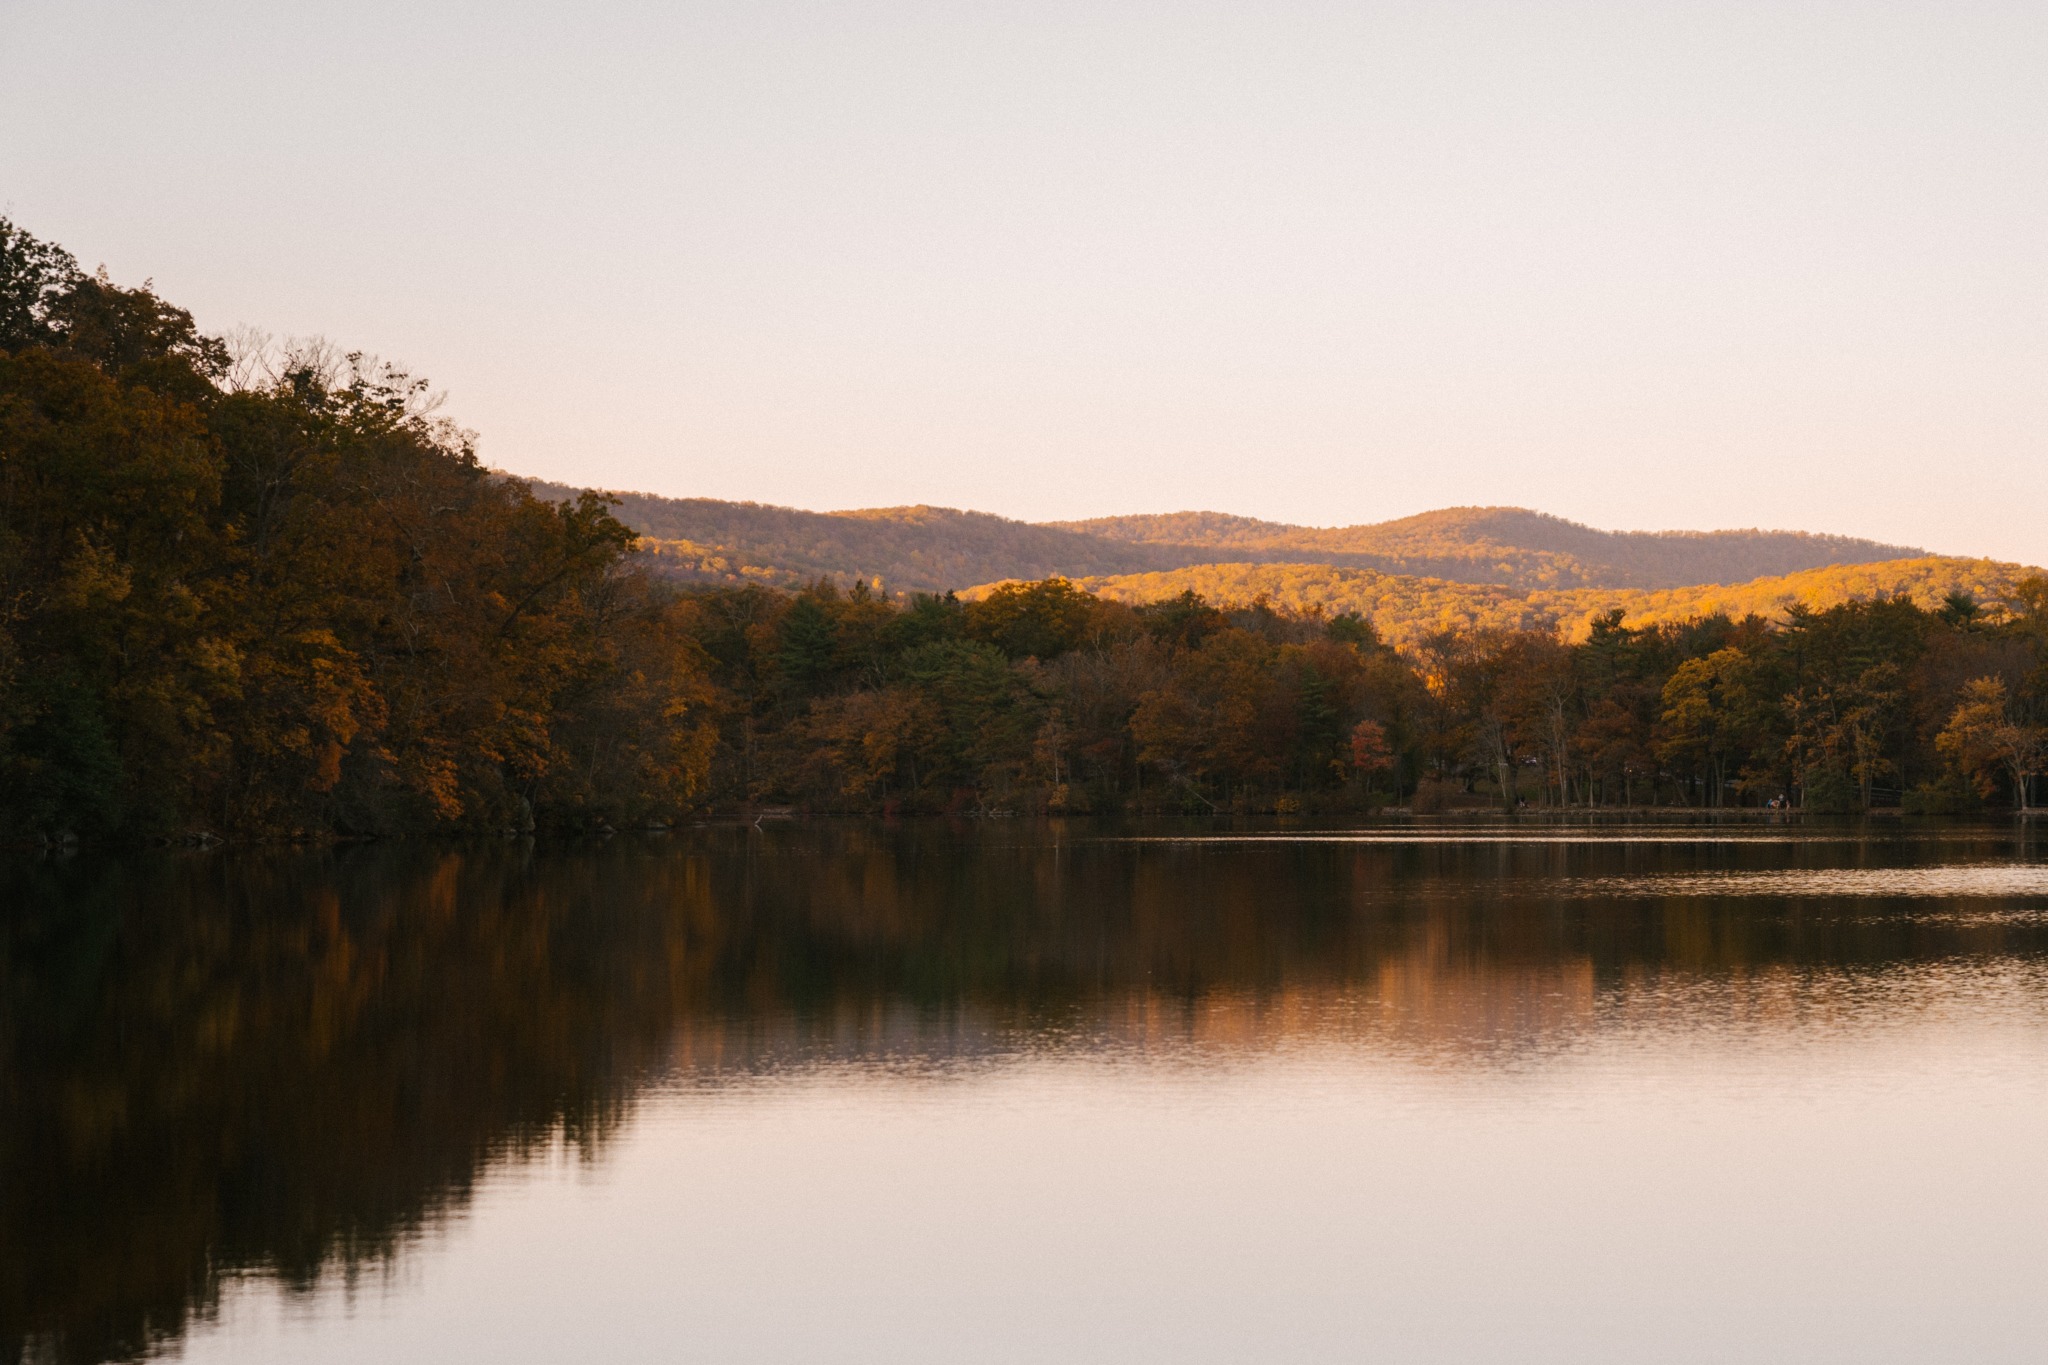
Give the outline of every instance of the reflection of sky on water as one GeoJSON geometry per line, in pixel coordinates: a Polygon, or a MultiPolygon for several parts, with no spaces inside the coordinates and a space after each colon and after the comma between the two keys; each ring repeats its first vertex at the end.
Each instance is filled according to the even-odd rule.
{"type": "Polygon", "coordinates": [[[1972,898],[1981,897],[2048,897],[2048,863],[1997,863],[1930,867],[1721,870],[1673,875],[1587,877],[1561,880],[1549,888],[1561,893],[1589,896],[1850,897],[1972,898]]]}
{"type": "MultiPolygon", "coordinates": [[[[1478,847],[1534,845],[1660,845],[1689,847],[1791,845],[1869,846],[1873,841],[1868,833],[1833,833],[1817,831],[1687,831],[1620,833],[1579,830],[1540,832],[1520,830],[1400,831],[1282,832],[1124,836],[1091,840],[1105,843],[1199,845],[1345,844],[1350,845],[1466,845],[1478,847]]],[[[1941,832],[1885,834],[1884,844],[1945,843],[1941,832]]]]}
{"type": "Polygon", "coordinates": [[[1721,835],[1675,834],[1526,833],[1502,832],[1272,833],[1132,836],[1098,841],[1133,844],[1194,845],[1284,845],[1288,844],[1403,845],[1600,845],[1627,844],[1684,846],[1861,843],[1861,838],[1803,834],[1735,834],[1721,835]]]}
{"type": "Polygon", "coordinates": [[[793,1060],[787,1068],[656,1085],[593,1160],[557,1154],[496,1169],[457,1225],[428,1236],[408,1270],[352,1302],[325,1290],[288,1309],[259,1281],[242,1282],[185,1349],[193,1365],[399,1361],[1226,1361],[2028,1360],[2047,1324],[2034,1278],[2048,1258],[2048,1180],[2035,1156],[2048,1134],[2048,1038],[2040,1026],[2040,977],[1953,970],[1903,982],[1809,981],[1787,972],[1733,1001],[1748,1018],[1697,1031],[1712,994],[1635,990],[1569,1045],[1517,1065],[1436,1067],[1428,1056],[1346,1034],[1347,1003],[1333,1000],[1295,1035],[1217,1018],[1173,1045],[1025,1047],[999,1055],[793,1060]]]}

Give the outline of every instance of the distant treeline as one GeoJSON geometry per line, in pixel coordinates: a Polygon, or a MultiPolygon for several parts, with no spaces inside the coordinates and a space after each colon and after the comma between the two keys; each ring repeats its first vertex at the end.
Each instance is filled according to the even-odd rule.
{"type": "Polygon", "coordinates": [[[1220,606],[1191,591],[1150,603],[1113,602],[1058,578],[1000,586],[974,599],[811,587],[676,585],[648,576],[630,532],[594,494],[555,503],[478,465],[468,435],[435,417],[420,380],[318,347],[236,357],[148,288],[124,289],[0,221],[0,827],[13,837],[274,836],[595,827],[762,805],[868,812],[1360,811],[1376,807],[1788,804],[1831,811],[1902,802],[1933,810],[2026,800],[2042,766],[2048,582],[2013,583],[1992,614],[1961,590],[1934,608],[1883,595],[1770,621],[1717,614],[1632,628],[1610,611],[1568,645],[1550,629],[1448,628],[1389,644],[1364,614],[1273,605],[1220,606]]]}

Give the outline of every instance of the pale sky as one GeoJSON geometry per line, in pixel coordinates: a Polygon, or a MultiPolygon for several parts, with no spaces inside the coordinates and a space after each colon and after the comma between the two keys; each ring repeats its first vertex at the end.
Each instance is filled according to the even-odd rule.
{"type": "Polygon", "coordinates": [[[1201,507],[1326,526],[1472,503],[1518,503],[1612,528],[1776,526],[1829,530],[2048,564],[2048,4],[1232,4],[1084,3],[294,4],[0,0],[0,214],[194,310],[203,327],[320,335],[403,362],[432,379],[493,465],[565,481],[824,508],[927,502],[1037,519],[1201,507]]]}

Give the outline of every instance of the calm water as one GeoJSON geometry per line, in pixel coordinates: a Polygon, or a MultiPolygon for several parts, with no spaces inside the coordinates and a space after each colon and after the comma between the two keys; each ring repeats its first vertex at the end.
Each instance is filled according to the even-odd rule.
{"type": "Polygon", "coordinates": [[[1229,833],[1004,822],[991,827],[778,824],[570,847],[409,847],[14,864],[0,888],[0,1360],[94,1361],[154,1354],[204,1362],[2040,1360],[2048,1334],[2048,847],[2009,827],[1862,835],[1853,829],[1617,827],[1229,833]]]}

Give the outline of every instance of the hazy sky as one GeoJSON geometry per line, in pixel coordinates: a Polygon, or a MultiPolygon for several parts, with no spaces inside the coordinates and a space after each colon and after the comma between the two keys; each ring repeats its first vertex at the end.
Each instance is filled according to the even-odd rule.
{"type": "Polygon", "coordinates": [[[1345,4],[955,3],[205,4],[0,0],[0,213],[194,309],[203,326],[318,335],[402,361],[434,380],[494,465],[569,481],[829,508],[929,501],[1037,519],[1201,507],[1317,524],[1371,521],[1448,504],[1517,503],[1612,527],[1799,526],[2048,563],[2048,4],[1345,4]]]}

